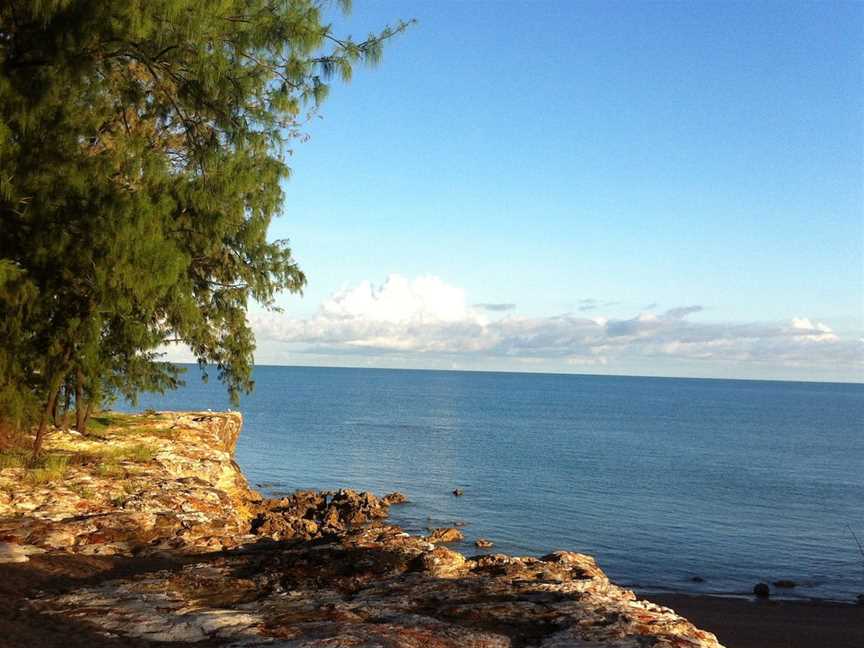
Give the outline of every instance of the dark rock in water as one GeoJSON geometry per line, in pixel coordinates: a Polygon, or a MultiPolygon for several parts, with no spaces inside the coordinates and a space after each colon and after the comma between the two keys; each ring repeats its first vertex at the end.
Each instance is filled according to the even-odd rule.
{"type": "Polygon", "coordinates": [[[459,488],[452,490],[452,494],[457,497],[462,496],[464,493],[465,492],[461,489],[457,489],[459,488]]]}
{"type": "Polygon", "coordinates": [[[691,582],[698,583],[704,583],[705,579],[702,577],[697,575],[690,578],[691,582]]]}
{"type": "Polygon", "coordinates": [[[797,586],[797,582],[790,580],[781,580],[773,581],[773,585],[777,588],[793,588],[797,586]]]}
{"type": "Polygon", "coordinates": [[[388,506],[400,504],[404,503],[408,501],[406,496],[399,492],[394,492],[383,496],[381,499],[382,504],[388,506]]]}
{"type": "Polygon", "coordinates": [[[857,595],[857,604],[863,606],[864,606],[864,594],[861,594],[857,595]]]}
{"type": "Polygon", "coordinates": [[[465,527],[467,523],[466,522],[461,520],[457,520],[452,523],[452,527],[453,526],[458,528],[465,527]]]}
{"type": "MultiPolygon", "coordinates": [[[[335,492],[298,491],[287,497],[275,500],[266,500],[260,506],[258,514],[251,522],[251,533],[276,540],[302,539],[307,540],[324,536],[386,518],[388,514],[388,504],[383,499],[379,499],[369,492],[359,492],[349,489],[343,489],[335,492]]],[[[399,494],[390,494],[391,502],[399,494]]]]}
{"type": "Polygon", "coordinates": [[[431,543],[444,543],[457,542],[464,539],[462,532],[455,528],[436,528],[434,529],[430,529],[430,534],[424,537],[424,540],[431,543]]]}
{"type": "Polygon", "coordinates": [[[770,595],[770,589],[767,583],[758,583],[754,586],[753,591],[754,595],[760,598],[768,598],[770,595]]]}
{"type": "Polygon", "coordinates": [[[495,545],[493,542],[487,539],[483,538],[477,538],[474,543],[476,547],[481,548],[491,548],[495,545]]]}

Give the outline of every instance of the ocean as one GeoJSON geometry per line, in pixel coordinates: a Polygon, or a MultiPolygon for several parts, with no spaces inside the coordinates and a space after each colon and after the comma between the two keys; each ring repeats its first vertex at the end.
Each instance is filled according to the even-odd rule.
{"type": "MultiPolygon", "coordinates": [[[[410,503],[392,508],[392,520],[412,532],[464,522],[465,543],[453,547],[467,554],[481,553],[472,543],[478,536],[494,541],[492,552],[539,556],[559,548],[591,554],[615,582],[644,592],[665,591],[736,595],[749,593],[758,581],[795,580],[797,587],[776,592],[785,597],[851,600],[864,591],[864,560],[852,532],[864,543],[864,384],[850,384],[503,373],[258,366],[255,370],[256,391],[241,400],[244,425],[235,457],[254,486],[271,497],[299,489],[353,488],[382,494],[397,490],[407,494],[410,503]]],[[[162,396],[145,395],[136,409],[180,410],[229,409],[224,388],[214,379],[203,384],[195,366],[188,367],[186,387],[162,396]]]]}

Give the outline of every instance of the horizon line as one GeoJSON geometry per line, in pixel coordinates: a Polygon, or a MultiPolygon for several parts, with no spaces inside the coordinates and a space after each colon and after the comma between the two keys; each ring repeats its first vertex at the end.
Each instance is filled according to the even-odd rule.
{"type": "MultiPolygon", "coordinates": [[[[290,364],[254,363],[252,367],[269,367],[313,369],[343,369],[366,370],[464,373],[503,374],[532,375],[569,376],[607,378],[640,378],[678,380],[705,380],[728,381],[765,382],[817,384],[854,385],[864,385],[864,375],[859,381],[827,380],[816,379],[806,380],[799,379],[765,378],[722,377],[712,376],[676,376],[612,373],[600,374],[595,373],[543,371],[496,370],[463,368],[459,369],[400,367],[379,367],[348,365],[304,365],[290,364]]],[[[200,366],[195,362],[178,362],[164,361],[174,365],[200,366]]]]}

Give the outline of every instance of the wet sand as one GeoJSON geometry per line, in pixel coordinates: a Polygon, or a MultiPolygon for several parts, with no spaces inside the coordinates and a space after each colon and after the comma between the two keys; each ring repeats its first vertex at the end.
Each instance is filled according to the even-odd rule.
{"type": "Polygon", "coordinates": [[[671,608],[701,628],[713,632],[726,648],[864,648],[864,606],[823,602],[739,599],[678,594],[653,594],[644,597],[671,608]]]}

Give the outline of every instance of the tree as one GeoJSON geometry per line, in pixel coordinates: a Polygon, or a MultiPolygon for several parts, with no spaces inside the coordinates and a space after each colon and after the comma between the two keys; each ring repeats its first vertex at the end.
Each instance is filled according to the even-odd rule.
{"type": "Polygon", "coordinates": [[[250,298],[271,309],[278,291],[301,292],[306,280],[285,241],[267,241],[267,228],[283,203],[281,183],[288,175],[286,145],[301,134],[303,120],[326,96],[328,80],[335,74],[348,81],[355,63],[377,63],[384,42],[407,27],[403,21],[359,42],[334,37],[321,4],[313,0],[153,0],[123,3],[94,0],[46,0],[39,2],[0,0],[0,316],[0,420],[37,423],[35,451],[39,449],[62,387],[75,384],[77,407],[85,413],[88,404],[116,391],[133,399],[141,389],[164,389],[177,385],[177,371],[159,361],[155,350],[170,340],[190,346],[202,367],[213,365],[233,399],[250,388],[254,338],[245,316],[250,298]]]}

